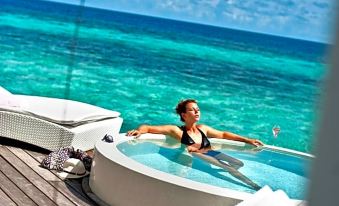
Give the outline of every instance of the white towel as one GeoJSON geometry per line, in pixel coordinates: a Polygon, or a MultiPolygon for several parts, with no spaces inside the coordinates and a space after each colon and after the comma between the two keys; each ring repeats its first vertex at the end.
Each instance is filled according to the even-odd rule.
{"type": "Polygon", "coordinates": [[[285,192],[281,190],[273,191],[270,187],[266,185],[254,194],[249,198],[243,201],[236,205],[237,206],[295,206],[300,201],[291,200],[285,192]]]}
{"type": "Polygon", "coordinates": [[[273,193],[272,189],[268,186],[267,185],[263,187],[253,195],[251,196],[247,199],[243,201],[236,205],[237,206],[251,206],[260,205],[260,204],[265,197],[269,195],[272,195],[273,193]]]}

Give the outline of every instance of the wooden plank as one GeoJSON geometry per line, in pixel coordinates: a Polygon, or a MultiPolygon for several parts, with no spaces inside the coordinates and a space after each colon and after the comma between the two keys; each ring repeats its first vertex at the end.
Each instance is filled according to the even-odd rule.
{"type": "MultiPolygon", "coordinates": [[[[1,158],[0,161],[1,168],[1,172],[18,188],[35,203],[39,205],[39,203],[42,204],[47,204],[49,203],[53,205],[53,202],[46,197],[45,195],[41,195],[41,192],[24,177],[17,171],[3,158],[1,158]]],[[[16,195],[15,198],[19,198],[16,195]]],[[[12,200],[15,197],[13,196],[12,200]]]]}
{"type": "MultiPolygon", "coordinates": [[[[36,206],[36,204],[24,193],[11,181],[0,171],[0,186],[2,194],[0,194],[0,205],[11,205],[11,203],[6,200],[6,196],[15,202],[14,205],[25,206],[36,206]]],[[[4,160],[1,156],[0,158],[0,162],[4,161],[4,160]]]]}
{"type": "Polygon", "coordinates": [[[81,190],[81,192],[79,192],[73,188],[69,186],[57,176],[49,170],[46,169],[39,166],[41,162],[39,162],[31,156],[25,151],[19,148],[11,147],[7,147],[9,150],[24,162],[33,170],[52,185],[56,188],[55,189],[62,193],[76,205],[87,206],[93,205],[93,202],[86,197],[81,190]]]}
{"type": "MultiPolygon", "coordinates": [[[[6,166],[9,171],[3,171],[5,175],[11,179],[18,187],[22,187],[22,189],[25,189],[25,193],[35,202],[39,205],[62,205],[73,206],[74,204],[62,194],[60,192],[56,191],[54,187],[49,184],[48,182],[43,179],[36,173],[32,170],[24,163],[4,146],[0,146],[0,154],[11,164],[6,166]],[[12,165],[15,169],[11,168],[12,165]]],[[[7,162],[2,162],[5,164],[7,162]]]]}
{"type": "Polygon", "coordinates": [[[19,158],[28,166],[38,174],[44,179],[47,181],[62,181],[61,179],[50,171],[46,169],[39,166],[40,164],[40,163],[23,150],[19,148],[11,147],[7,146],[8,151],[9,150],[15,155],[19,158]]]}
{"type": "Polygon", "coordinates": [[[30,151],[26,150],[26,152],[32,156],[36,161],[41,162],[47,155],[46,154],[42,154],[34,151],[30,151]]]}
{"type": "Polygon", "coordinates": [[[63,192],[62,190],[63,194],[64,194],[77,205],[80,206],[95,206],[98,204],[96,204],[91,200],[84,195],[83,192],[79,193],[78,190],[74,189],[74,186],[69,184],[67,184],[64,182],[49,182],[57,188],[60,189],[62,188],[63,192]]]}
{"type": "Polygon", "coordinates": [[[9,206],[16,206],[18,205],[14,203],[16,202],[13,202],[0,188],[0,205],[9,206]]]}
{"type": "Polygon", "coordinates": [[[21,190],[31,199],[38,205],[57,205],[54,202],[45,195],[28,180],[19,172],[9,164],[5,158],[9,154],[4,154],[2,150],[3,147],[0,147],[0,154],[4,157],[0,159],[0,164],[1,170],[5,176],[9,179],[21,190]]]}

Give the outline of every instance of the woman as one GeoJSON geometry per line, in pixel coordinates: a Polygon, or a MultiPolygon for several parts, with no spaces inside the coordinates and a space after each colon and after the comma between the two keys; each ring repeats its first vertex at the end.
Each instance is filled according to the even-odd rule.
{"type": "Polygon", "coordinates": [[[196,100],[192,99],[188,99],[179,102],[176,108],[176,113],[180,116],[180,120],[185,123],[183,126],[167,125],[154,126],[146,125],[141,125],[138,129],[127,131],[127,136],[135,136],[136,138],[145,133],[152,133],[168,135],[175,138],[183,144],[187,145],[187,149],[191,154],[209,162],[215,165],[223,168],[229,172],[230,174],[239,179],[256,190],[260,189],[260,187],[238,171],[239,168],[243,166],[243,163],[239,160],[217,151],[211,150],[211,145],[207,137],[212,138],[226,139],[231,140],[244,142],[256,146],[263,146],[262,142],[256,139],[247,138],[225,131],[220,131],[206,125],[196,123],[200,120],[201,113],[196,100]]]}

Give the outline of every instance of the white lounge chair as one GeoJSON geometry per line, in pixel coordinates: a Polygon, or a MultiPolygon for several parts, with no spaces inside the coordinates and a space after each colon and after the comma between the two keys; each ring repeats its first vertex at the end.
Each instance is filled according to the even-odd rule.
{"type": "Polygon", "coordinates": [[[123,121],[119,112],[109,110],[88,104],[75,101],[60,99],[44,97],[21,95],[13,95],[0,87],[0,137],[5,137],[14,139],[29,143],[50,150],[55,150],[61,147],[69,146],[86,151],[93,148],[96,141],[102,138],[106,133],[114,136],[118,135],[123,121]]]}

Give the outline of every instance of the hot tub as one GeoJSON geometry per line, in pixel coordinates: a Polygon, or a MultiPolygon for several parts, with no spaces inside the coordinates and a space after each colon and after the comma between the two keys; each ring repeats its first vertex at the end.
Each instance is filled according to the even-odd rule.
{"type": "MultiPolygon", "coordinates": [[[[252,195],[256,191],[234,177],[222,169],[212,165],[196,157],[192,157],[181,144],[163,135],[145,134],[136,140],[121,133],[112,144],[100,141],[96,143],[95,152],[89,183],[92,192],[109,205],[205,205],[234,205],[252,195]]],[[[308,164],[313,159],[311,155],[281,148],[269,146],[257,149],[243,143],[224,140],[211,139],[211,143],[218,150],[244,162],[244,166],[239,171],[261,186],[268,185],[275,190],[282,189],[293,199],[302,200],[308,183],[308,164]]]]}

